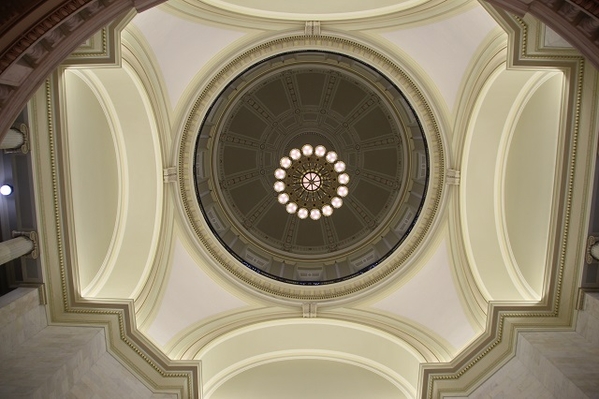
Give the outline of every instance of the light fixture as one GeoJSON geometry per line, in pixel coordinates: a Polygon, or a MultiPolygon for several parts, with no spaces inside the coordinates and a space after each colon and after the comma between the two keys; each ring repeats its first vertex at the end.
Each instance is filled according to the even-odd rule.
{"type": "Polygon", "coordinates": [[[301,152],[299,151],[300,150],[295,148],[290,151],[289,155],[292,160],[298,160],[301,156],[301,152]]]}
{"type": "Polygon", "coordinates": [[[330,163],[334,163],[337,159],[337,154],[333,151],[329,151],[326,156],[326,160],[330,163]]]}
{"type": "Polygon", "coordinates": [[[0,186],[0,194],[4,196],[7,196],[13,193],[13,188],[12,186],[7,184],[2,184],[4,185],[0,186]]]}
{"type": "Polygon", "coordinates": [[[322,144],[314,147],[310,144],[305,144],[300,148],[294,148],[290,150],[288,156],[283,156],[279,162],[280,168],[275,169],[274,176],[277,180],[273,185],[279,203],[285,206],[286,211],[290,214],[296,214],[299,219],[307,219],[318,220],[323,216],[327,217],[332,215],[335,208],[340,208],[343,204],[342,197],[346,197],[350,192],[346,185],[350,180],[349,175],[345,172],[346,164],[338,159],[336,151],[328,151],[322,144]]]}
{"type": "Polygon", "coordinates": [[[319,145],[315,147],[314,154],[319,157],[320,157],[324,156],[326,152],[326,148],[324,147],[325,146],[319,145]]]}
{"type": "Polygon", "coordinates": [[[343,197],[347,196],[348,192],[348,188],[345,186],[339,186],[337,189],[337,195],[341,196],[339,197],[343,197]]]}
{"type": "Polygon", "coordinates": [[[285,183],[282,182],[282,181],[278,181],[274,183],[273,187],[276,192],[281,192],[285,190],[285,183]]]}
{"type": "Polygon", "coordinates": [[[333,211],[333,210],[332,206],[327,204],[322,207],[322,213],[324,216],[328,216],[332,215],[333,211]]]}
{"type": "Polygon", "coordinates": [[[274,175],[276,178],[280,180],[285,178],[286,174],[285,170],[279,168],[275,170],[274,175]]]}
{"type": "Polygon", "coordinates": [[[309,157],[313,152],[313,148],[311,145],[307,144],[302,147],[302,154],[307,157],[309,157]]]}
{"type": "Polygon", "coordinates": [[[289,195],[286,193],[282,193],[278,195],[278,199],[279,203],[283,204],[283,205],[289,202],[289,195]]]}
{"type": "Polygon", "coordinates": [[[292,163],[291,159],[288,157],[283,157],[282,159],[281,157],[280,163],[281,167],[285,168],[286,169],[290,167],[292,163]]]}
{"type": "Polygon", "coordinates": [[[343,173],[338,176],[338,181],[340,184],[344,184],[344,185],[348,183],[349,181],[349,175],[347,173],[343,173]]]}
{"type": "Polygon", "coordinates": [[[312,220],[316,220],[320,219],[321,215],[321,214],[320,210],[316,209],[312,209],[310,212],[310,217],[312,220]]]}
{"type": "Polygon", "coordinates": [[[297,215],[300,219],[304,219],[307,218],[308,214],[308,210],[305,208],[301,208],[297,211],[297,215]]]}
{"type": "Polygon", "coordinates": [[[298,208],[298,206],[296,203],[292,202],[291,202],[286,205],[286,209],[288,213],[292,214],[296,212],[298,208]]]}

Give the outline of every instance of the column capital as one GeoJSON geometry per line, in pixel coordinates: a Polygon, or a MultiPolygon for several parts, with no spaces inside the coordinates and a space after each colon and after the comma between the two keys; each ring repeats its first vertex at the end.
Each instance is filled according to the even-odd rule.
{"type": "Polygon", "coordinates": [[[33,249],[29,253],[24,255],[32,258],[33,259],[37,259],[39,255],[38,237],[36,231],[19,231],[15,230],[11,232],[13,238],[24,237],[32,241],[33,245],[33,249]]]}

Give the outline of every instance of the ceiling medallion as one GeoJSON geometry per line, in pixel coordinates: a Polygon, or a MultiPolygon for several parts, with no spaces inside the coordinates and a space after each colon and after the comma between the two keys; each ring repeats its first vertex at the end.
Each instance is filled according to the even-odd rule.
{"type": "Polygon", "coordinates": [[[316,221],[323,216],[331,216],[334,209],[340,208],[343,204],[343,197],[348,196],[349,190],[346,185],[349,181],[349,175],[345,172],[346,164],[338,159],[337,153],[333,151],[327,151],[323,145],[313,146],[309,144],[304,144],[301,149],[294,148],[289,152],[289,156],[282,157],[279,163],[281,167],[275,170],[274,175],[277,180],[273,186],[279,203],[285,206],[287,213],[296,214],[301,219],[309,218],[316,221]]]}

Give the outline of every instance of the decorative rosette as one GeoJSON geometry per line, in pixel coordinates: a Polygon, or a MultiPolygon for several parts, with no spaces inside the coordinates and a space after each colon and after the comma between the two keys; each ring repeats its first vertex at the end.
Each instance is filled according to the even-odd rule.
{"type": "Polygon", "coordinates": [[[289,214],[296,214],[301,219],[305,219],[309,216],[313,220],[317,220],[323,216],[331,216],[335,208],[340,208],[343,204],[343,198],[347,196],[349,192],[347,185],[350,176],[345,172],[346,166],[344,162],[339,160],[337,154],[333,151],[328,151],[322,144],[315,147],[306,143],[301,149],[294,148],[289,152],[289,156],[282,157],[280,161],[280,167],[275,170],[274,175],[277,180],[272,187],[278,194],[278,201],[283,205],[289,214]]]}

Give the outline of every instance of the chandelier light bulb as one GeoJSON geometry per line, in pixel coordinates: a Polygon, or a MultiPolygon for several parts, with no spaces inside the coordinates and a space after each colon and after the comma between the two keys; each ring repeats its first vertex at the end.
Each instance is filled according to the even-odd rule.
{"type": "Polygon", "coordinates": [[[302,154],[307,157],[313,154],[313,148],[311,145],[307,144],[302,147],[302,154]]]}
{"type": "Polygon", "coordinates": [[[347,196],[348,192],[348,188],[345,186],[339,186],[337,189],[337,193],[340,197],[344,197],[347,196]]]}
{"type": "Polygon", "coordinates": [[[280,181],[278,181],[274,183],[273,187],[275,191],[280,193],[280,192],[284,191],[286,186],[284,182],[280,181]]]}
{"type": "Polygon", "coordinates": [[[317,145],[314,150],[314,154],[319,157],[320,157],[324,156],[326,152],[326,148],[324,146],[320,145],[317,145]]]}
{"type": "Polygon", "coordinates": [[[343,173],[338,176],[338,182],[341,184],[347,184],[349,181],[349,175],[347,173],[343,173]]]}
{"type": "Polygon", "coordinates": [[[274,175],[276,178],[280,180],[285,178],[286,174],[285,170],[279,168],[275,170],[274,175]]]}
{"type": "Polygon", "coordinates": [[[291,202],[286,205],[286,211],[290,214],[292,214],[296,212],[298,208],[298,206],[296,203],[292,202],[291,202]]]}
{"type": "Polygon", "coordinates": [[[336,172],[340,173],[344,171],[345,171],[346,166],[344,162],[340,161],[339,161],[334,164],[334,168],[336,172]]]}
{"type": "Polygon", "coordinates": [[[346,164],[338,159],[338,154],[334,151],[330,151],[323,145],[305,144],[298,148],[292,148],[287,156],[283,156],[279,162],[280,166],[273,171],[276,181],[273,186],[278,201],[290,215],[296,214],[299,219],[310,219],[316,221],[323,217],[331,216],[335,210],[343,206],[343,199],[349,195],[349,189],[347,185],[350,179],[349,175],[346,171],[346,164]]]}
{"type": "Polygon", "coordinates": [[[289,201],[289,195],[286,193],[282,193],[278,195],[278,202],[284,205],[285,204],[289,201]]]}
{"type": "Polygon", "coordinates": [[[292,160],[298,160],[301,156],[301,152],[296,148],[295,148],[290,151],[289,155],[292,160]]]}
{"type": "Polygon", "coordinates": [[[305,208],[300,208],[297,212],[298,217],[301,219],[306,219],[308,216],[308,210],[305,208]]]}
{"type": "Polygon", "coordinates": [[[327,162],[332,163],[334,163],[337,159],[337,153],[333,151],[329,151],[326,155],[326,158],[327,162]]]}
{"type": "Polygon", "coordinates": [[[283,168],[288,169],[291,165],[292,162],[290,158],[288,157],[282,157],[280,161],[280,166],[283,168]]]}
{"type": "Polygon", "coordinates": [[[321,215],[321,214],[320,210],[316,209],[312,209],[310,212],[310,217],[312,220],[316,220],[320,219],[321,215]]]}

